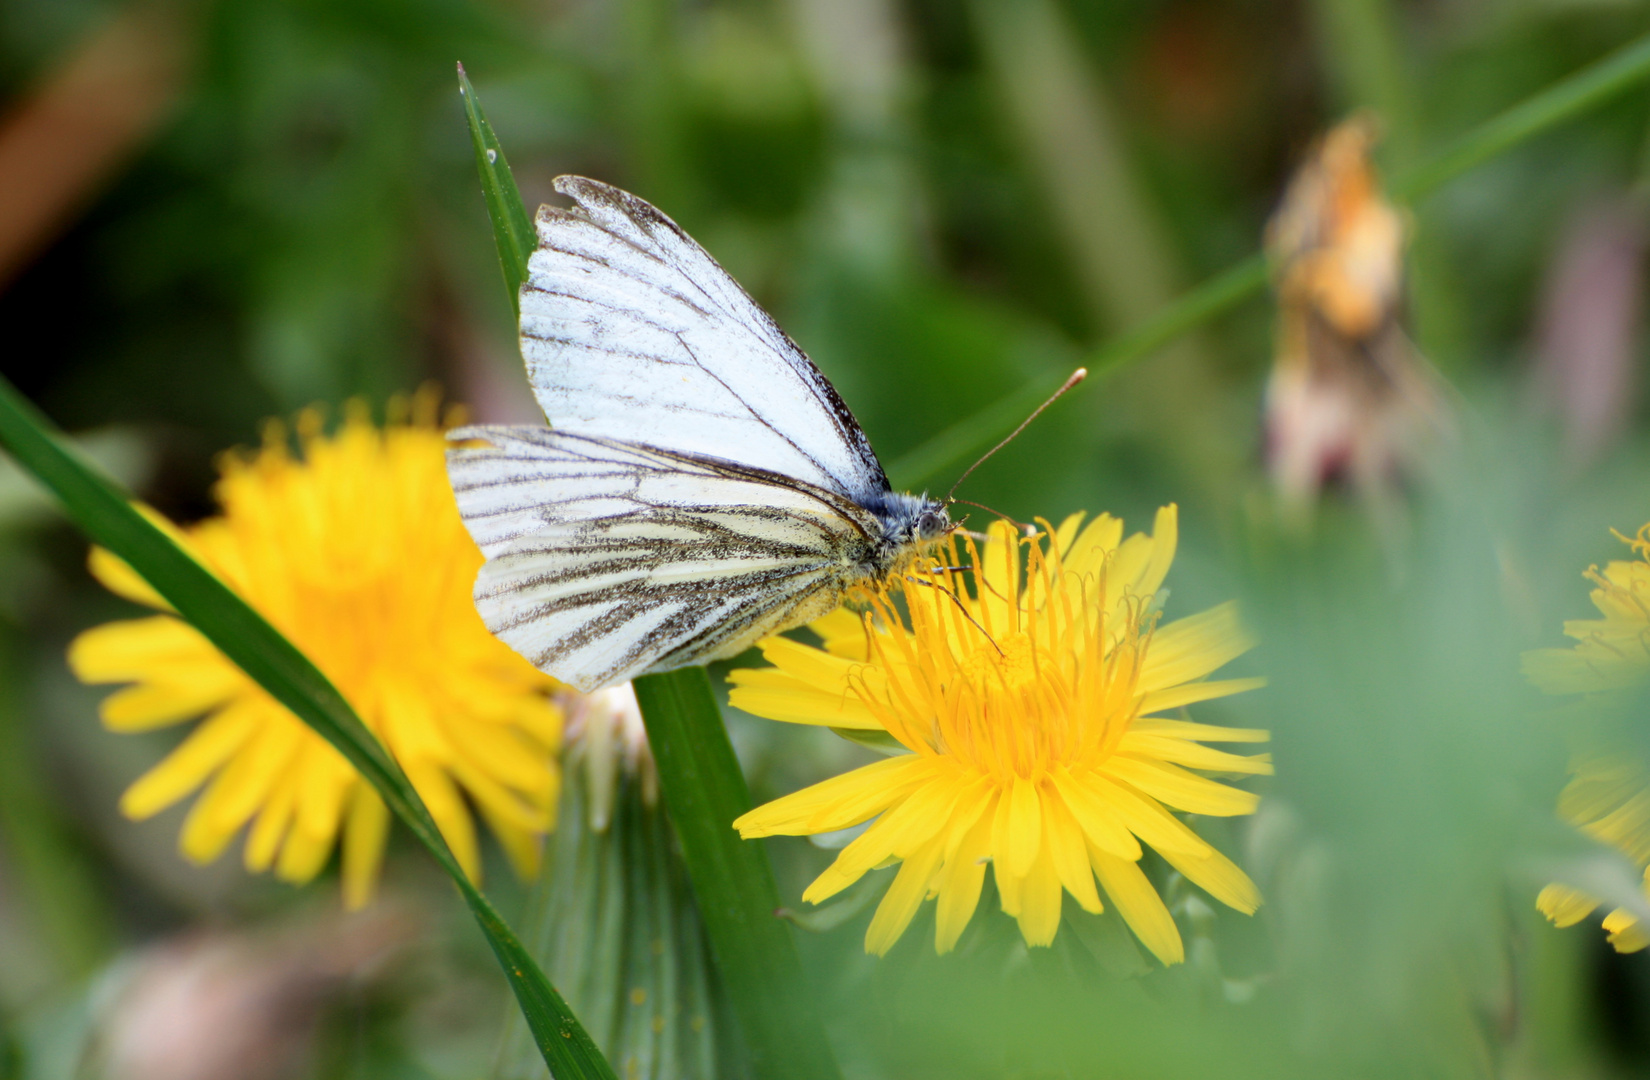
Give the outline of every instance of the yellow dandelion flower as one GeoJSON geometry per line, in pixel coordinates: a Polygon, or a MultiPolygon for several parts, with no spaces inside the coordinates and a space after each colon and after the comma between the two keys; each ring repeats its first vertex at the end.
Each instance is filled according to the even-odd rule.
{"type": "MultiPolygon", "coordinates": [[[[313,409],[297,418],[302,454],[293,457],[281,425],[272,424],[258,453],[225,455],[215,492],[222,514],[173,534],[314,661],[401,764],[467,873],[477,877],[480,863],[476,833],[464,796],[482,813],[520,871],[536,870],[538,839],[552,825],[562,713],[549,697],[556,684],[488,633],[471,603],[471,583],[483,559],[461,523],[445,473],[443,440],[434,395],[391,404],[399,418],[381,430],[354,404],[336,434],[327,436],[313,409]]],[[[207,716],[172,753],[124,792],[120,810],[133,819],[145,819],[206,785],[183,824],[179,849],[197,863],[215,859],[246,824],[245,866],[300,884],[323,869],[341,833],[343,894],[349,907],[366,903],[374,887],[389,825],[389,810],[342,756],[244,674],[193,627],[169,613],[90,628],[70,644],[69,665],[87,683],[132,682],[103,700],[99,714],[111,731],[145,731],[207,716]]],[[[91,572],[113,592],[165,612],[170,608],[131,568],[104,550],[93,549],[91,572]]]]}
{"type": "Polygon", "coordinates": [[[1082,529],[1082,514],[1027,540],[999,522],[981,549],[967,539],[972,595],[960,573],[936,566],[919,573],[928,587],[905,587],[903,619],[885,596],[873,597],[864,620],[840,611],[817,622],[825,649],[771,637],[760,646],[773,668],[734,671],[733,705],[775,720],[888,733],[908,751],[763,805],[733,823],[745,837],[825,833],[874,821],[803,894],[818,904],[882,864],[902,864],[867,931],[866,950],[883,955],[901,935],[926,897],[937,898],[936,948],[949,952],[974,914],[989,862],[1004,910],[1016,918],[1027,945],[1051,944],[1067,891],[1086,912],[1103,911],[1102,890],[1143,943],[1165,964],[1183,960],[1182,940],[1169,911],[1139,864],[1146,843],[1189,880],[1238,911],[1253,912],[1260,898],[1248,876],[1170,811],[1223,816],[1251,813],[1258,797],[1195,773],[1270,774],[1270,755],[1241,756],[1202,745],[1265,741],[1267,732],[1209,726],[1166,715],[1184,706],[1255,688],[1262,679],[1204,680],[1251,646],[1231,604],[1158,627],[1156,605],[1177,544],[1176,509],[1160,510],[1153,535],[1124,538],[1121,520],[1103,515],[1082,529]]]}
{"type": "MultiPolygon", "coordinates": [[[[1578,642],[1572,649],[1534,649],[1523,654],[1522,670],[1534,685],[1551,694],[1613,695],[1639,687],[1650,675],[1650,527],[1647,523],[1634,538],[1620,537],[1638,557],[1610,562],[1602,572],[1594,565],[1584,575],[1596,586],[1590,596],[1602,619],[1566,621],[1563,632],[1578,642]]],[[[1631,755],[1593,752],[1578,756],[1558,807],[1560,817],[1602,843],[1615,848],[1644,872],[1643,891],[1650,901],[1650,776],[1642,761],[1631,755]]],[[[1557,926],[1568,927],[1582,921],[1600,906],[1600,900],[1567,885],[1552,882],[1539,893],[1536,907],[1557,926]]],[[[1650,930],[1629,910],[1617,907],[1602,919],[1610,943],[1621,953],[1637,952],[1650,944],[1650,930]]]]}
{"type": "MultiPolygon", "coordinates": [[[[1644,871],[1643,893],[1650,901],[1650,778],[1640,762],[1621,756],[1588,758],[1577,763],[1559,801],[1559,816],[1595,839],[1616,849],[1644,871]]],[[[1580,890],[1554,882],[1539,892],[1536,907],[1558,927],[1567,927],[1582,921],[1600,906],[1599,900],[1580,890]]],[[[1603,927],[1616,951],[1629,954],[1650,946],[1650,931],[1634,913],[1619,907],[1604,916],[1603,927]]]]}
{"type": "Polygon", "coordinates": [[[1569,620],[1564,625],[1564,633],[1579,643],[1571,649],[1530,649],[1522,658],[1522,670],[1534,685],[1550,694],[1597,694],[1632,689],[1650,675],[1650,524],[1645,525],[1632,540],[1616,534],[1633,549],[1636,559],[1610,561],[1602,572],[1594,565],[1584,575],[1597,586],[1589,596],[1604,618],[1591,620],[1569,620]]]}

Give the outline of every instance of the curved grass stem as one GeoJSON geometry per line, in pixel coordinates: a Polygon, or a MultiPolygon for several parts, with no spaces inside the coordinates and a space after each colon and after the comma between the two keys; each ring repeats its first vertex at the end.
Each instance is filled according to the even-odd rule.
{"type": "MultiPolygon", "coordinates": [[[[1390,187],[1393,199],[1408,205],[1521,143],[1594,108],[1650,78],[1650,35],[1646,35],[1486,121],[1439,155],[1399,177],[1390,187]]],[[[1091,371],[1090,385],[1103,375],[1145,358],[1183,334],[1232,309],[1263,290],[1268,276],[1264,256],[1256,254],[1201,284],[1095,351],[1082,363],[1091,371]]],[[[891,463],[888,472],[898,489],[913,489],[993,443],[1015,425],[1026,411],[1058,387],[1058,377],[1049,376],[951,426],[891,463]]]]}

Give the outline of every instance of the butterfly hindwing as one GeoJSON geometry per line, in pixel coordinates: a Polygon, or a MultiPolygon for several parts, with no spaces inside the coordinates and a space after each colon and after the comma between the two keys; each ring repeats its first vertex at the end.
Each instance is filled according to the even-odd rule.
{"type": "Polygon", "coordinates": [[[822,613],[835,604],[874,519],[835,493],[727,462],[544,429],[486,426],[456,430],[451,437],[468,442],[449,452],[449,469],[462,516],[488,558],[476,581],[476,605],[489,629],[538,666],[583,691],[618,682],[650,670],[664,670],[734,654],[761,637],[822,613]]]}
{"type": "Polygon", "coordinates": [[[555,186],[580,204],[574,209],[541,208],[537,221],[539,239],[520,298],[522,351],[538,402],[556,428],[751,464],[862,500],[888,486],[881,467],[853,416],[818,369],[715,260],[664,215],[641,199],[590,179],[562,176],[555,186]]]}

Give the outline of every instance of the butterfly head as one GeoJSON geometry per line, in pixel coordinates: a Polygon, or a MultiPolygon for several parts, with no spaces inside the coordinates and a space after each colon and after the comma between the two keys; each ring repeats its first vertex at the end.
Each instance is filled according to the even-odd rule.
{"type": "Polygon", "coordinates": [[[940,540],[954,528],[945,505],[930,499],[925,496],[920,497],[923,505],[912,523],[910,539],[922,549],[940,540]]]}
{"type": "Polygon", "coordinates": [[[953,527],[946,504],[928,497],[885,491],[874,502],[866,505],[882,524],[882,538],[864,569],[869,576],[880,578],[890,573],[898,573],[915,558],[949,533],[953,527]]]}

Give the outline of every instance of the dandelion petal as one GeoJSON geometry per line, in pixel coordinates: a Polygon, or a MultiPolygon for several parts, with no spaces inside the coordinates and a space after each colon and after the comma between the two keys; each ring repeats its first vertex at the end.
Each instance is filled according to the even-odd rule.
{"type": "Polygon", "coordinates": [[[1156,891],[1135,862],[1121,860],[1091,847],[1090,859],[1101,884],[1123,918],[1140,941],[1165,965],[1178,963],[1184,960],[1183,943],[1175,923],[1156,891]]]}

